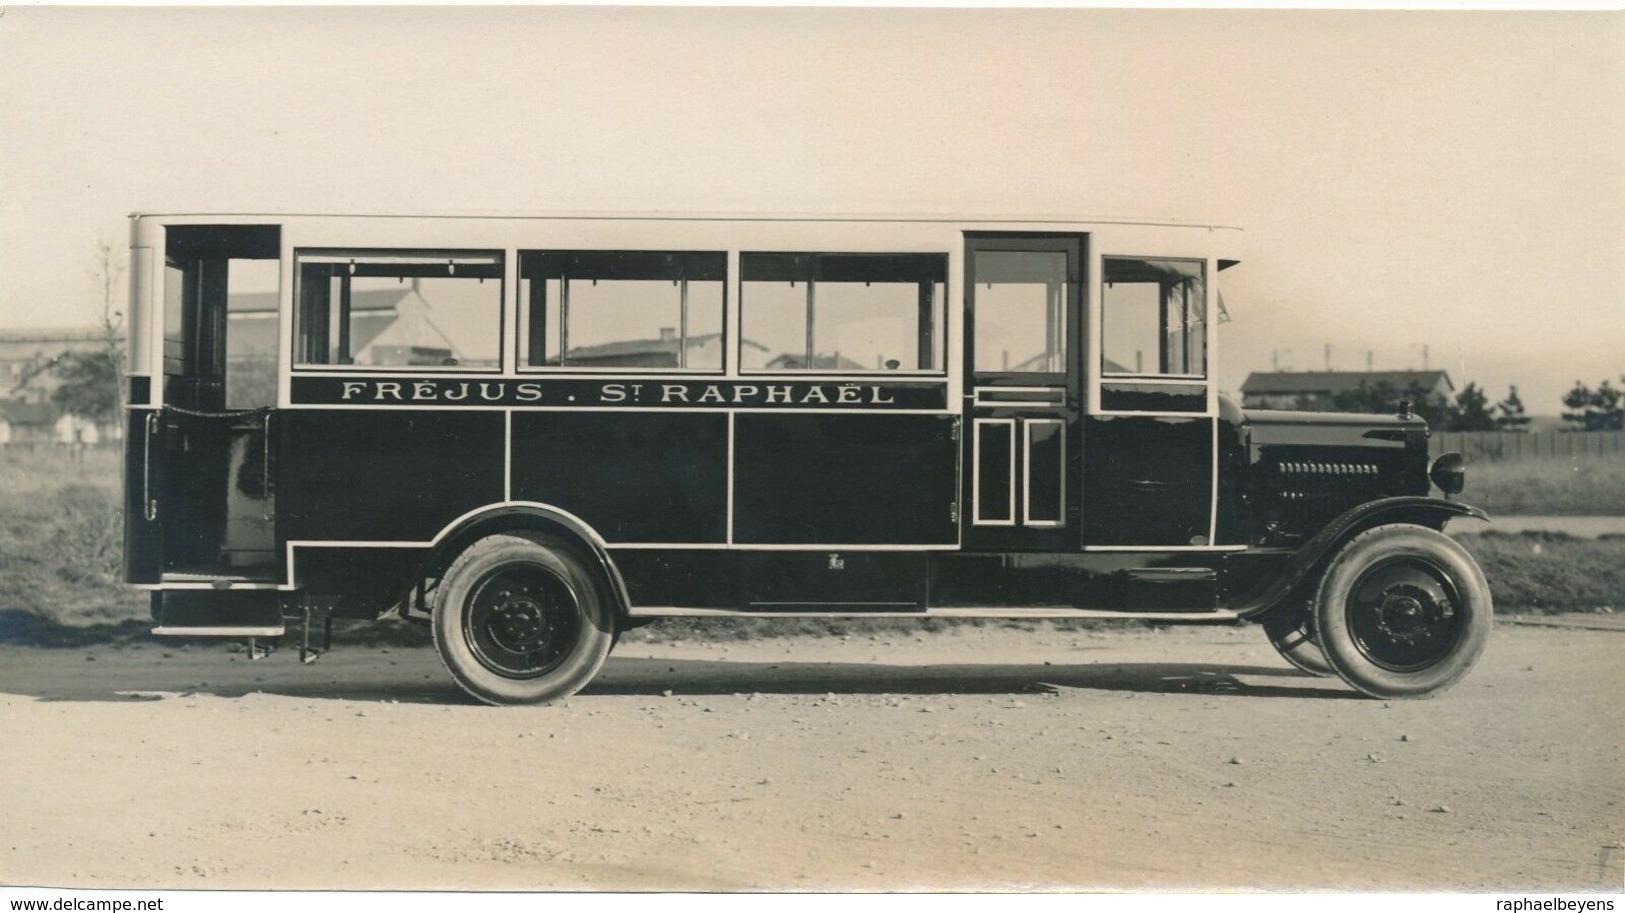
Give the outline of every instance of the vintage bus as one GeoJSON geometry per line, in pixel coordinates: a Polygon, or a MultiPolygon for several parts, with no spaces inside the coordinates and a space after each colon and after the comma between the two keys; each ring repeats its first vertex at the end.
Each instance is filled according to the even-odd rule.
{"type": "Polygon", "coordinates": [[[398,616],[429,623],[448,671],[472,696],[494,703],[546,702],[576,692],[594,676],[621,631],[663,616],[706,615],[1121,617],[1176,622],[1256,620],[1288,662],[1383,699],[1431,695],[1456,682],[1477,660],[1491,624],[1491,597],[1479,567],[1442,529],[1451,518],[1485,515],[1450,498],[1464,483],[1459,455],[1428,462],[1425,423],[1411,416],[1244,412],[1215,388],[1217,274],[1233,266],[1234,229],[1206,225],[1044,218],[547,216],[135,215],[132,222],[126,505],[126,579],[149,590],[156,634],[273,638],[335,618],[398,616]]]}

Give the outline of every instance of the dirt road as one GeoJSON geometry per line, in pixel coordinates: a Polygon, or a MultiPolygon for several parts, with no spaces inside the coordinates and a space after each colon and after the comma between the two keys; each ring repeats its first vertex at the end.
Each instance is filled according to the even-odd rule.
{"type": "Polygon", "coordinates": [[[934,634],[722,643],[623,644],[593,687],[559,707],[494,709],[464,700],[428,649],[343,647],[309,667],[282,653],[257,663],[219,647],[0,648],[0,883],[87,886],[249,888],[735,889],[1080,888],[1621,889],[1620,871],[1598,878],[1601,847],[1625,838],[1625,634],[1500,626],[1478,671],[1436,701],[1383,703],[1290,670],[1251,628],[1067,632],[981,628],[934,634]]]}

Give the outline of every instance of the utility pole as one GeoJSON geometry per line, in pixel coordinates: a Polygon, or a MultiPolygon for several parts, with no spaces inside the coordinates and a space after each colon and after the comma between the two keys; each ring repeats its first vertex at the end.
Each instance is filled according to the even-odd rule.
{"type": "Polygon", "coordinates": [[[1422,351],[1423,363],[1422,370],[1429,370],[1429,345],[1425,344],[1412,344],[1411,348],[1415,348],[1420,347],[1422,351]]]}
{"type": "Polygon", "coordinates": [[[1324,345],[1324,352],[1325,370],[1329,373],[1333,370],[1332,365],[1332,345],[1328,343],[1324,345]]]}

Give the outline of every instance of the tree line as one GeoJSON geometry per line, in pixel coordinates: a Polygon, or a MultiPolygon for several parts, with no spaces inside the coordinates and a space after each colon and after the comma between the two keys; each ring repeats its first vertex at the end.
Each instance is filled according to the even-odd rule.
{"type": "MultiPolygon", "coordinates": [[[[1399,411],[1402,401],[1409,401],[1412,411],[1439,431],[1526,431],[1531,421],[1516,385],[1511,385],[1506,397],[1491,405],[1484,390],[1472,381],[1452,398],[1435,394],[1415,382],[1401,389],[1388,382],[1375,382],[1333,394],[1329,399],[1304,399],[1299,408],[1311,409],[1318,408],[1341,412],[1388,413],[1399,411]]],[[[1585,431],[1625,431],[1625,390],[1604,379],[1595,389],[1579,381],[1563,398],[1562,418],[1585,431]]]]}
{"type": "MultiPolygon", "coordinates": [[[[1573,388],[1561,400],[1566,409],[1562,414],[1564,420],[1578,424],[1586,431],[1614,431],[1625,430],[1625,391],[1613,386],[1609,380],[1604,380],[1594,389],[1577,380],[1573,388]]],[[[1621,382],[1625,384],[1625,376],[1621,376],[1621,382]]]]}
{"type": "Polygon", "coordinates": [[[1453,397],[1437,394],[1415,382],[1402,388],[1385,381],[1363,382],[1357,387],[1337,392],[1326,398],[1300,400],[1300,408],[1376,414],[1400,412],[1402,403],[1408,402],[1413,413],[1422,418],[1435,430],[1450,431],[1525,430],[1530,421],[1516,387],[1512,385],[1506,398],[1492,405],[1485,391],[1475,383],[1470,383],[1453,397]]]}

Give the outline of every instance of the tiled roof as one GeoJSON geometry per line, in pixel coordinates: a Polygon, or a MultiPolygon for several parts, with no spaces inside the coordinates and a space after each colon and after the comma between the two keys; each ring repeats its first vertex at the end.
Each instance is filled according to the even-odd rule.
{"type": "Polygon", "coordinates": [[[1444,371],[1431,370],[1427,371],[1321,372],[1252,372],[1240,387],[1244,394],[1282,395],[1301,394],[1333,394],[1357,389],[1363,384],[1372,387],[1385,384],[1401,392],[1414,384],[1426,390],[1434,389],[1442,380],[1446,389],[1454,390],[1453,385],[1444,371]]]}

